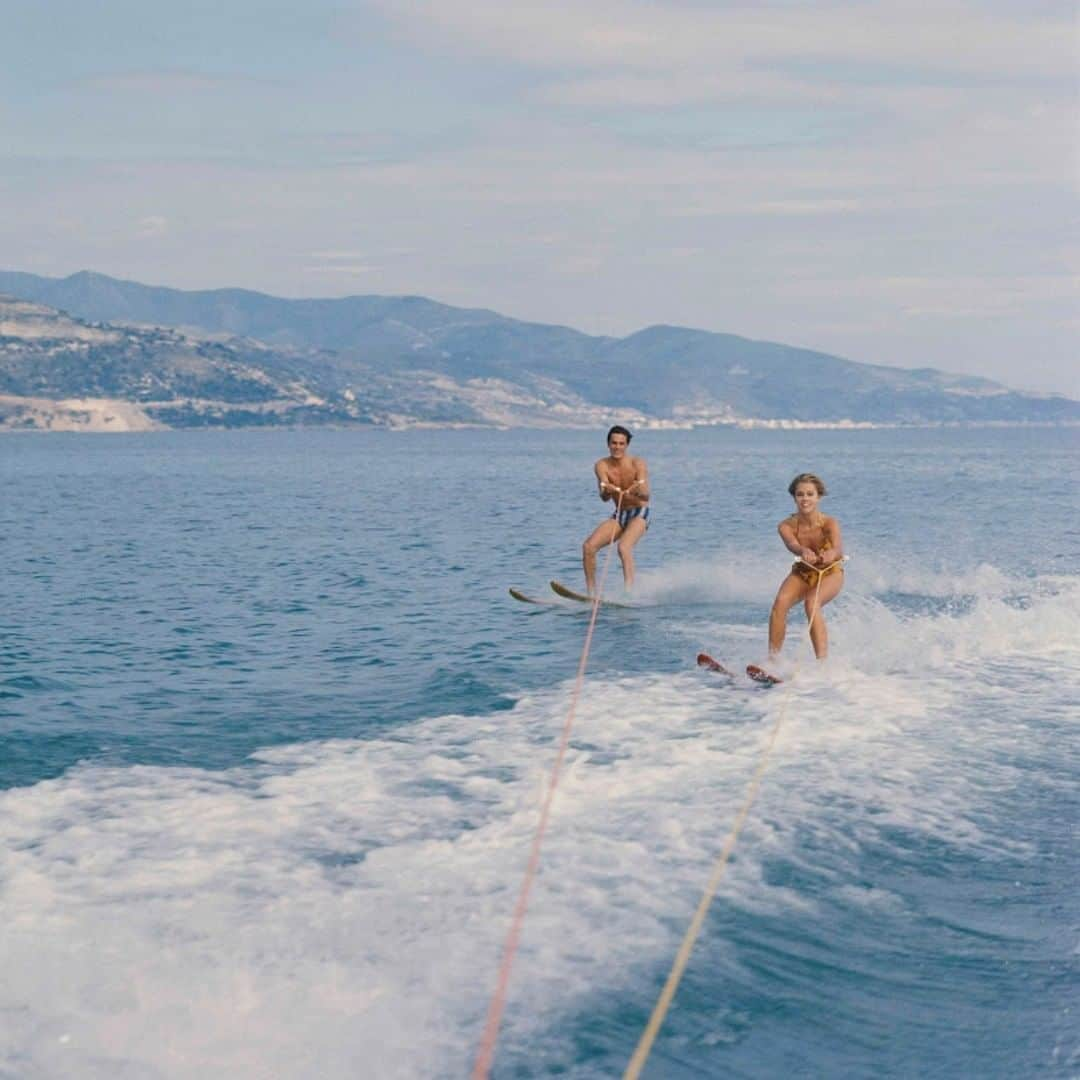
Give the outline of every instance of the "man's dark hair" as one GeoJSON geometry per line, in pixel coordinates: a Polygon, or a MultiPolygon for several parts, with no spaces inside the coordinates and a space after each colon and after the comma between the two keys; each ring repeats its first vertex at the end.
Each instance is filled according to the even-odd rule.
{"type": "Polygon", "coordinates": [[[626,428],[620,425],[613,425],[607,433],[606,442],[609,443],[613,434],[620,434],[626,436],[628,446],[632,438],[632,433],[626,428]]]}

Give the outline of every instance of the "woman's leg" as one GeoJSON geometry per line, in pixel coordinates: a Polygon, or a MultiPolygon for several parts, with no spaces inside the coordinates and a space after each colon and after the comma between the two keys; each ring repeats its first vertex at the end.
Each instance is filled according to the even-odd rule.
{"type": "Polygon", "coordinates": [[[582,553],[583,566],[587,593],[591,596],[595,591],[595,579],[596,555],[599,550],[618,539],[622,531],[617,521],[610,517],[596,527],[583,544],[582,553]]]}
{"type": "Polygon", "coordinates": [[[804,596],[807,588],[806,583],[792,572],[782,583],[775,598],[769,617],[769,652],[770,658],[776,657],[782,649],[786,633],[786,622],[789,609],[804,596]]]}
{"type": "Polygon", "coordinates": [[[822,608],[840,592],[843,584],[843,573],[834,573],[821,579],[820,588],[810,588],[806,596],[804,605],[810,628],[810,635],[816,658],[825,659],[828,652],[828,633],[822,608]]]}

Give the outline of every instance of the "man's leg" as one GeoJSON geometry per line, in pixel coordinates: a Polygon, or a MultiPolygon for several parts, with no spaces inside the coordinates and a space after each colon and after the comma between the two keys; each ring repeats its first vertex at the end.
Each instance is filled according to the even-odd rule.
{"type": "Polygon", "coordinates": [[[596,555],[599,550],[618,539],[621,533],[621,528],[614,519],[607,519],[599,525],[585,541],[582,548],[582,558],[587,594],[593,595],[595,588],[596,555]]]}
{"type": "Polygon", "coordinates": [[[646,532],[648,523],[641,516],[630,519],[618,542],[618,551],[622,564],[625,587],[628,589],[632,587],[635,575],[635,567],[633,549],[646,532]]]}

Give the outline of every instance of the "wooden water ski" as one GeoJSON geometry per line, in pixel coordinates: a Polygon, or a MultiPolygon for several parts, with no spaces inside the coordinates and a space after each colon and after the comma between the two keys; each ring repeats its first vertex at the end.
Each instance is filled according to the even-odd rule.
{"type": "Polygon", "coordinates": [[[751,664],[746,666],[746,673],[749,678],[758,683],[763,685],[770,686],[781,683],[783,680],[754,664],[751,664]]]}
{"type": "MultiPolygon", "coordinates": [[[[704,669],[733,679],[737,677],[735,673],[709,654],[703,652],[698,654],[697,659],[698,666],[704,669]]],[[[746,667],[746,675],[757,684],[767,687],[781,683],[783,680],[773,675],[756,665],[751,664],[746,667]]]]}
{"type": "Polygon", "coordinates": [[[511,596],[516,600],[525,603],[538,606],[555,606],[555,602],[543,599],[532,597],[512,587],[508,591],[511,596]]]}
{"type": "MultiPolygon", "coordinates": [[[[590,605],[594,602],[594,598],[575,591],[555,580],[551,580],[550,585],[555,593],[563,598],[590,605]]],[[[605,600],[601,600],[601,606],[616,608],[628,608],[632,605],[605,600]]]]}
{"type": "Polygon", "coordinates": [[[698,654],[697,659],[698,666],[710,671],[734,678],[736,674],[730,670],[710,655],[703,652],[698,654]]]}

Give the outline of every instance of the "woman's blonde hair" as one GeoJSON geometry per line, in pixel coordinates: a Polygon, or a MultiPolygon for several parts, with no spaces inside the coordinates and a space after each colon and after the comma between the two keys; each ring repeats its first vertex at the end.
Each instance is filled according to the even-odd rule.
{"type": "Polygon", "coordinates": [[[788,488],[789,494],[794,497],[797,487],[802,483],[810,483],[814,485],[820,497],[828,494],[825,484],[816,474],[805,472],[797,475],[791,482],[788,488]]]}

